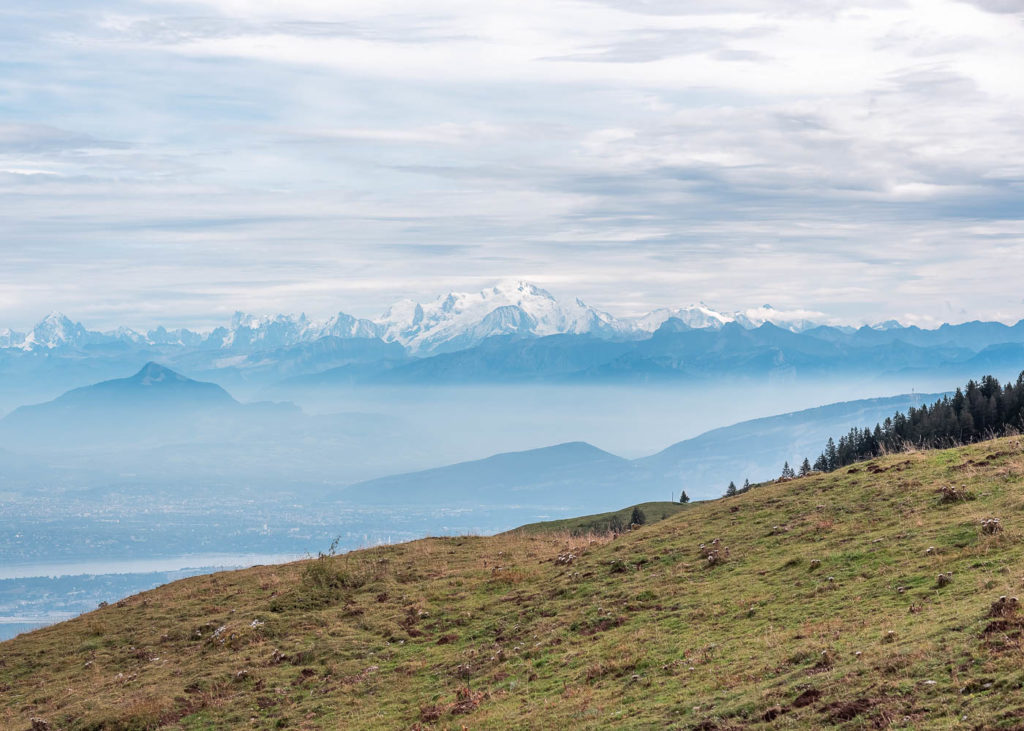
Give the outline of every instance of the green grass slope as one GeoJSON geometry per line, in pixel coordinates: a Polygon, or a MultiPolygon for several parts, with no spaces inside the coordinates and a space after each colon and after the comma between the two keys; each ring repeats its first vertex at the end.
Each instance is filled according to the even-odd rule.
{"type": "MultiPolygon", "coordinates": [[[[530,534],[567,532],[574,535],[609,532],[613,524],[613,519],[618,518],[619,525],[629,527],[634,505],[620,510],[597,514],[572,518],[538,522],[524,525],[511,531],[530,534]]],[[[650,525],[670,517],[683,510],[688,509],[687,505],[664,501],[658,501],[637,504],[647,520],[645,525],[650,525]]]]}
{"type": "Polygon", "coordinates": [[[1024,724],[1024,614],[1012,600],[1024,578],[1024,441],[1011,438],[953,450],[891,456],[834,473],[761,486],[739,497],[698,504],[614,540],[548,532],[430,539],[329,558],[186,579],[0,645],[0,727],[53,729],[590,728],[1021,728],[1024,724]],[[982,521],[998,517],[1002,530],[986,534],[982,521]],[[945,497],[938,491],[948,484],[971,493],[945,497]]]}

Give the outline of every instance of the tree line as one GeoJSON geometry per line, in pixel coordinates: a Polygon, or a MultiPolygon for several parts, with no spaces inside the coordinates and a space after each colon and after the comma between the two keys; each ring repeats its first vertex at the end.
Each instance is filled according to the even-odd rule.
{"type": "Polygon", "coordinates": [[[988,375],[978,381],[970,380],[963,389],[958,388],[952,396],[945,396],[930,405],[909,408],[906,413],[899,412],[870,428],[853,428],[836,442],[831,436],[813,465],[813,470],[830,472],[853,463],[912,448],[932,449],[958,446],[1024,431],[1024,371],[1015,382],[1002,385],[994,376],[988,375]]]}
{"type": "MultiPolygon", "coordinates": [[[[815,471],[830,472],[853,463],[912,448],[930,449],[960,446],[1011,434],[1024,432],[1024,370],[1016,380],[1002,385],[995,376],[987,375],[978,381],[970,380],[964,388],[957,388],[952,396],[944,396],[932,404],[909,408],[906,413],[899,412],[870,428],[852,428],[837,441],[830,436],[822,452],[812,464],[806,457],[796,470],[786,461],[780,477],[786,479],[805,476],[815,471]]],[[[740,489],[731,481],[724,495],[728,497],[745,492],[751,488],[749,480],[740,489]]]]}

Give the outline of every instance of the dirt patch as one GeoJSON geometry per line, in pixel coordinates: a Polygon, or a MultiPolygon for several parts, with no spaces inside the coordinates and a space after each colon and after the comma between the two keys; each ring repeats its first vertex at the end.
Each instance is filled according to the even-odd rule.
{"type": "Polygon", "coordinates": [[[909,459],[886,467],[876,464],[871,464],[866,467],[867,471],[873,474],[879,474],[891,471],[901,472],[907,469],[913,464],[909,459]]]}
{"type": "Polygon", "coordinates": [[[835,723],[849,721],[870,710],[874,705],[872,701],[866,698],[862,698],[851,701],[834,703],[827,706],[823,709],[828,715],[830,722],[835,723]]]}
{"type": "Polygon", "coordinates": [[[1021,620],[1015,619],[1000,618],[992,621],[982,630],[982,635],[987,635],[995,633],[1014,633],[1019,634],[1024,623],[1021,620]]]}
{"type": "Polygon", "coordinates": [[[456,690],[456,697],[455,702],[421,706],[419,710],[419,719],[424,723],[432,723],[437,721],[445,714],[457,715],[472,713],[489,694],[485,691],[474,691],[465,685],[456,690]]]}
{"type": "Polygon", "coordinates": [[[811,688],[803,692],[794,699],[793,704],[794,708],[801,708],[815,703],[821,698],[821,692],[816,689],[811,688]]]}

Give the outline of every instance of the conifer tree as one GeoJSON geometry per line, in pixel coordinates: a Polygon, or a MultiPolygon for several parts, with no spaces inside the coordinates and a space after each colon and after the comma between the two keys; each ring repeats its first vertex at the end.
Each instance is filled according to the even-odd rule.
{"type": "Polygon", "coordinates": [[[689,503],[690,499],[685,491],[681,491],[679,499],[679,504],[684,504],[689,503]]]}
{"type": "Polygon", "coordinates": [[[734,482],[730,481],[725,493],[725,497],[731,497],[737,495],[737,489],[734,482]]]}
{"type": "Polygon", "coordinates": [[[802,477],[809,475],[812,470],[809,460],[805,457],[800,467],[799,474],[802,477]]]}
{"type": "Polygon", "coordinates": [[[639,506],[634,506],[630,519],[630,524],[641,525],[646,524],[646,517],[644,513],[639,506]]]}
{"type": "Polygon", "coordinates": [[[988,375],[978,381],[970,380],[963,389],[957,389],[952,397],[944,396],[933,403],[910,407],[906,412],[898,412],[875,425],[874,429],[854,427],[836,441],[830,437],[824,450],[814,463],[814,470],[832,471],[855,462],[902,450],[908,447],[939,448],[962,445],[1002,435],[1020,433],[1024,428],[1024,371],[1015,381],[1001,385],[995,377],[988,375]]]}
{"type": "Polygon", "coordinates": [[[824,454],[825,458],[825,471],[831,472],[841,466],[838,461],[838,451],[834,440],[830,437],[826,445],[824,454]]]}

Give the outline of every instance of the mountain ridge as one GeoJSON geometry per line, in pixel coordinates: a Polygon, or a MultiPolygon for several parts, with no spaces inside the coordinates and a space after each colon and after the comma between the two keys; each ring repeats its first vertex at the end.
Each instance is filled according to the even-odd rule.
{"type": "Polygon", "coordinates": [[[152,345],[174,345],[232,350],[279,347],[312,341],[323,337],[372,338],[398,343],[415,353],[441,352],[476,344],[490,336],[517,333],[541,337],[554,334],[594,334],[606,337],[636,337],[650,334],[669,318],[676,318],[691,327],[717,329],[734,322],[751,329],[769,321],[798,332],[816,326],[821,313],[777,311],[769,305],[730,312],[718,311],[703,303],[681,307],[658,308],[642,316],[618,318],[590,306],[578,298],[561,301],[542,288],[522,280],[508,280],[475,293],[450,292],[426,303],[403,299],[391,305],[378,318],[360,318],[341,312],[318,322],[303,315],[252,315],[236,311],[227,326],[216,327],[205,333],[184,328],[169,330],[161,326],[142,333],[124,327],[105,332],[91,331],[61,313],[54,311],[24,334],[11,330],[0,331],[0,347],[27,350],[85,347],[118,341],[152,345]]]}
{"type": "Polygon", "coordinates": [[[817,449],[829,437],[846,433],[850,428],[871,425],[909,407],[933,401],[944,394],[905,394],[896,396],[847,401],[748,420],[715,429],[676,442],[653,454],[635,459],[625,459],[582,441],[492,455],[484,458],[373,479],[349,485],[334,495],[339,501],[362,505],[423,504],[501,504],[502,495],[508,495],[508,504],[533,503],[554,507],[563,503],[573,507],[607,509],[631,499],[652,500],[670,491],[677,496],[684,489],[694,501],[719,497],[729,481],[766,480],[778,475],[785,460],[794,464],[817,449]]]}

